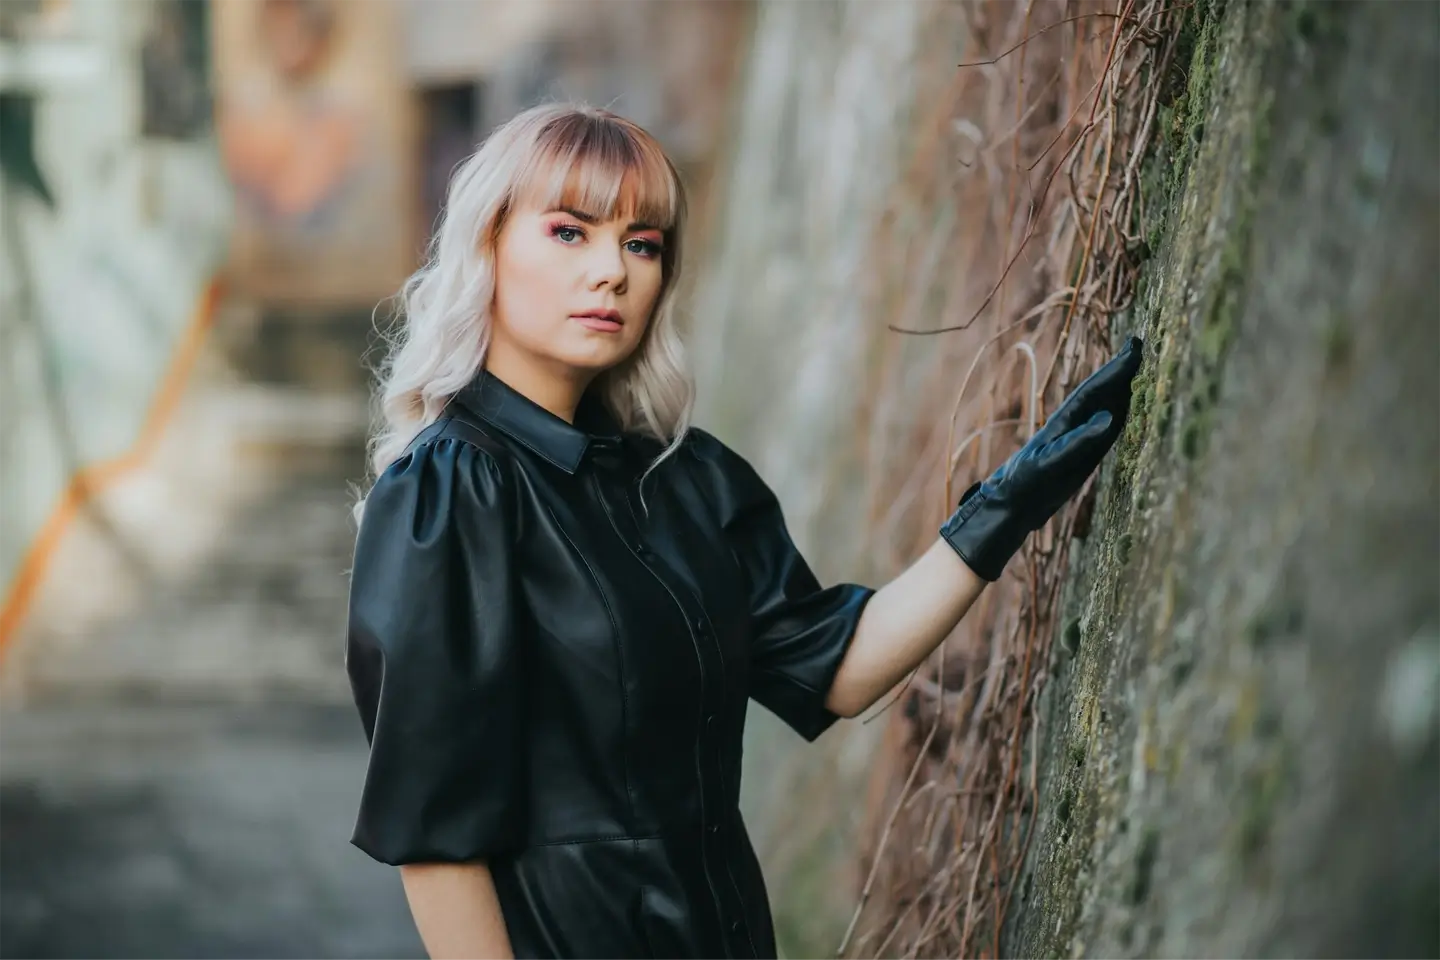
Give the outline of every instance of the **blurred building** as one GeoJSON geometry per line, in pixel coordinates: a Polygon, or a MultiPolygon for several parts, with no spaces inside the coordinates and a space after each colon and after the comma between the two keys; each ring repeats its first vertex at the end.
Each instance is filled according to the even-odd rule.
{"type": "Polygon", "coordinates": [[[752,12],[751,4],[724,0],[531,0],[348,2],[336,0],[25,0],[1,4],[7,164],[4,262],[7,308],[3,458],[7,491],[0,571],[9,583],[0,613],[0,686],[12,692],[130,689],[257,695],[276,689],[342,696],[338,657],[354,486],[361,481],[376,326],[389,320],[389,298],[419,263],[451,171],[498,123],[540,100],[575,99],[616,109],[657,133],[691,184],[696,238],[705,234],[708,189],[752,12]]]}
{"type": "Polygon", "coordinates": [[[615,0],[583,4],[568,0],[413,0],[397,3],[338,3],[324,0],[215,0],[214,21],[217,114],[224,159],[238,199],[235,245],[227,270],[231,291],[272,304],[369,307],[392,293],[415,265],[441,205],[450,172],[496,124],[542,99],[576,99],[616,109],[657,133],[680,164],[700,174],[714,153],[750,5],[722,0],[615,0]]]}

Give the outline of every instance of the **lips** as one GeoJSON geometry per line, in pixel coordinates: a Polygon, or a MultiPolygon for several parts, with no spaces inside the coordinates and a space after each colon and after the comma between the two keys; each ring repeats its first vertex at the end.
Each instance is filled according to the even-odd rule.
{"type": "Polygon", "coordinates": [[[589,329],[601,332],[616,332],[622,328],[623,322],[618,311],[610,310],[593,311],[572,315],[573,319],[589,329]]]}

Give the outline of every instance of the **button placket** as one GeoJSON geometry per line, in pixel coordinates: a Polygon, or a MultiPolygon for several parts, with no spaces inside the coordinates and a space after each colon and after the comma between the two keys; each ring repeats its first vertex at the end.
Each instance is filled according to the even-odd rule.
{"type": "MultiPolygon", "coordinates": [[[[723,761],[716,733],[719,707],[717,701],[723,701],[726,686],[724,658],[717,643],[712,643],[713,633],[704,612],[693,609],[688,601],[699,603],[684,585],[671,583],[671,573],[660,555],[646,544],[641,534],[641,526],[626,495],[622,495],[626,510],[614,509],[599,478],[592,475],[593,488],[622,542],[671,596],[691,633],[702,676],[701,692],[702,730],[696,748],[698,787],[700,793],[703,843],[707,846],[720,840],[722,822],[726,817],[723,761]]],[[[702,853],[702,862],[721,924],[728,922],[732,935],[742,927],[740,921],[733,919],[735,910],[745,910],[724,848],[702,853]],[[721,893],[723,875],[737,899],[733,906],[727,903],[729,896],[721,893]],[[704,861],[719,857],[719,866],[704,861]]]]}

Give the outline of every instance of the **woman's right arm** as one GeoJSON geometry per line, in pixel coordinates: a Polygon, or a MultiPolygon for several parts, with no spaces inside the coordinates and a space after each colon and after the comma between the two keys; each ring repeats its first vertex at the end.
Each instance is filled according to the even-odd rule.
{"type": "Polygon", "coordinates": [[[431,957],[511,957],[512,948],[488,864],[525,847],[528,811],[522,628],[516,622],[512,521],[500,466],[491,455],[460,439],[441,437],[417,447],[385,471],[370,492],[358,535],[352,571],[346,653],[347,671],[370,751],[352,843],[379,862],[398,867],[416,925],[431,957]]]}
{"type": "Polygon", "coordinates": [[[410,908],[428,955],[433,960],[488,958],[512,959],[513,954],[490,871],[483,861],[465,863],[419,863],[400,866],[400,871],[410,908]]]}

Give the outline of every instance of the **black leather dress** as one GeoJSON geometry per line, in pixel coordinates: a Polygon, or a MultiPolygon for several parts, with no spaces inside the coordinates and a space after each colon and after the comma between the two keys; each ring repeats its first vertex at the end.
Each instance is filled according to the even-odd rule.
{"type": "Polygon", "coordinates": [[[836,721],[823,701],[872,590],[851,583],[822,589],[788,536],[777,499],[746,461],[704,431],[691,430],[680,450],[644,479],[644,510],[636,480],[661,449],[656,442],[620,433],[597,402],[583,403],[572,427],[487,373],[480,375],[380,478],[369,495],[354,556],[346,662],[371,754],[352,843],[385,864],[483,859],[490,865],[516,957],[774,957],[776,948],[766,888],[737,806],[747,699],[753,697],[811,741],[836,721]]]}

